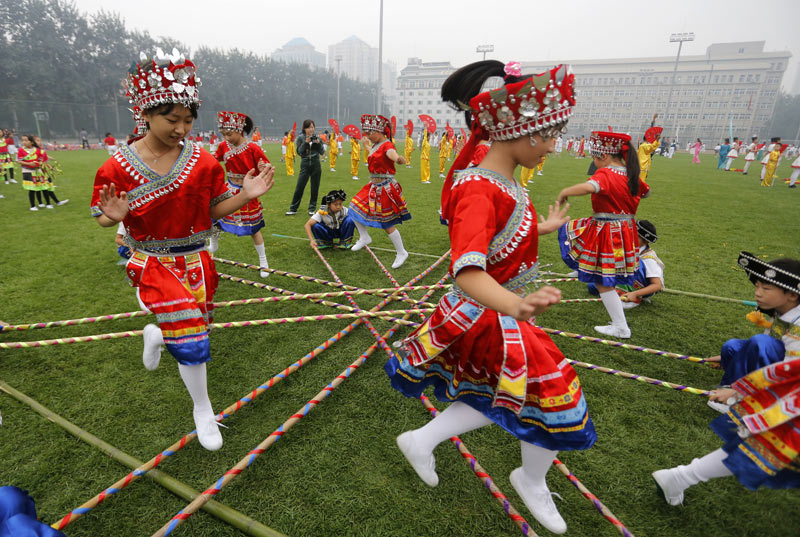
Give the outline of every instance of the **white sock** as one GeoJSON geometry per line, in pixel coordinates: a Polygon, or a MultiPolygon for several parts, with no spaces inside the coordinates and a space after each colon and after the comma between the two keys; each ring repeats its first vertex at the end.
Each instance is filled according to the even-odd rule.
{"type": "Polygon", "coordinates": [[[790,186],[795,185],[797,180],[800,175],[800,168],[795,168],[792,173],[792,174],[790,178],[790,186]]]}
{"type": "Polygon", "coordinates": [[[418,447],[426,452],[431,452],[440,443],[454,436],[491,424],[491,420],[465,403],[455,402],[442,412],[437,415],[433,420],[421,428],[414,431],[414,439],[418,447]]]}
{"type": "Polygon", "coordinates": [[[397,253],[400,254],[406,253],[403,243],[402,238],[399,232],[396,228],[392,233],[388,234],[388,236],[392,242],[395,248],[397,253]]]}
{"type": "Polygon", "coordinates": [[[731,162],[732,164],[732,159],[727,159],[726,166],[725,165],[725,170],[729,170],[730,168],[731,162]]]}
{"type": "Polygon", "coordinates": [[[363,237],[365,239],[363,240],[368,240],[369,237],[370,239],[370,235],[368,231],[366,226],[361,223],[361,222],[354,220],[354,223],[359,233],[359,239],[360,241],[363,237]]]}
{"type": "Polygon", "coordinates": [[[530,482],[537,488],[547,488],[545,478],[547,473],[559,451],[550,450],[527,442],[521,441],[521,454],[523,471],[530,482]]]}
{"type": "Polygon", "coordinates": [[[766,171],[766,166],[762,166],[762,170],[760,176],[762,180],[764,179],[766,171]]]}
{"type": "Polygon", "coordinates": [[[744,166],[743,173],[747,173],[750,165],[752,161],[746,161],[744,166]]]}
{"type": "Polygon", "coordinates": [[[610,316],[613,325],[626,329],[628,328],[621,300],[615,289],[600,293],[600,297],[610,316]]]}
{"type": "Polygon", "coordinates": [[[262,244],[258,244],[254,245],[258,255],[259,261],[259,265],[262,267],[268,267],[267,258],[265,252],[265,246],[263,242],[262,244]]]}
{"type": "Polygon", "coordinates": [[[213,411],[208,394],[207,386],[206,363],[195,365],[191,365],[178,364],[181,377],[191,397],[194,404],[194,409],[196,412],[213,411]]]}
{"type": "Polygon", "coordinates": [[[701,482],[705,482],[713,478],[725,477],[733,475],[731,471],[722,462],[728,455],[725,451],[720,448],[700,458],[694,458],[690,464],[678,466],[679,474],[684,482],[686,488],[701,482]]]}

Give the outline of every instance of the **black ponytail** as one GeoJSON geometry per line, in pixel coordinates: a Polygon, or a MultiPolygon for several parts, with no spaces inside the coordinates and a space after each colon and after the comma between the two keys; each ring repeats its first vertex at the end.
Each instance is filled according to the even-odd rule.
{"type": "Polygon", "coordinates": [[[245,135],[249,135],[253,129],[254,125],[253,121],[249,116],[245,116],[245,120],[243,128],[243,132],[245,135]]]}
{"type": "MultiPolygon", "coordinates": [[[[495,60],[485,60],[466,65],[452,73],[445,81],[441,90],[441,97],[444,102],[448,103],[456,110],[463,110],[462,105],[467,105],[472,98],[479,94],[484,83],[491,77],[501,77],[505,75],[503,62],[495,60]]],[[[467,127],[471,124],[472,117],[470,111],[464,111],[467,127]]],[[[508,77],[515,79],[510,82],[521,80],[516,77],[508,77]]]]}
{"type": "Polygon", "coordinates": [[[637,196],[639,192],[639,184],[640,166],[637,152],[633,149],[632,145],[628,143],[627,157],[626,162],[626,171],[628,179],[628,184],[629,190],[632,196],[637,196]]]}

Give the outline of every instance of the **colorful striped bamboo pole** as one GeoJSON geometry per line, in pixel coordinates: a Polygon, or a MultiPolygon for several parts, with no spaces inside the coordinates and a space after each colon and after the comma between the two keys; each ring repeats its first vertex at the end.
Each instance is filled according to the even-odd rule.
{"type": "MultiPolygon", "coordinates": [[[[312,399],[301,409],[295,413],[244,458],[215,482],[213,486],[209,488],[178,513],[151,537],[163,537],[170,534],[181,524],[213,497],[220,492],[223,487],[250,465],[263,453],[283,436],[294,424],[305,416],[368,359],[378,346],[376,342],[312,399]]],[[[381,337],[385,340],[390,337],[399,326],[395,324],[381,337]]],[[[443,281],[450,275],[446,274],[439,282],[443,281]]]]}
{"type": "MultiPolygon", "coordinates": [[[[61,529],[92,509],[101,502],[115,494],[155,467],[168,457],[178,452],[196,438],[196,432],[192,431],[146,463],[138,465],[136,469],[52,525],[56,529],[61,529]]],[[[358,319],[352,323],[296,362],[288,367],[282,372],[274,376],[266,383],[253,390],[218,414],[217,420],[226,419],[294,372],[323,352],[363,322],[363,319],[358,319]]],[[[426,276],[438,266],[449,255],[448,251],[424,271],[411,280],[406,286],[411,286],[426,276]]],[[[371,311],[376,311],[385,306],[392,300],[390,296],[377,305],[373,307],[371,311]]],[[[442,284],[450,276],[446,274],[438,283],[442,284]]],[[[436,290],[432,288],[426,296],[430,296],[436,290]]]]}
{"type": "Polygon", "coordinates": [[[553,463],[559,471],[568,478],[573,485],[583,494],[583,496],[590,500],[597,510],[625,537],[634,537],[633,535],[617,517],[593,494],[584,486],[560,460],[556,458],[553,463]]]}
{"type": "MultiPolygon", "coordinates": [[[[54,528],[60,530],[76,520],[110,497],[116,494],[160,464],[164,460],[182,449],[196,438],[196,431],[192,431],[145,463],[137,465],[133,471],[51,525],[54,528]]],[[[302,358],[288,367],[265,383],[253,390],[218,414],[217,420],[220,421],[229,417],[263,393],[312,360],[353,330],[362,320],[358,319],[307,354],[302,358]]]]}
{"type": "Polygon", "coordinates": [[[549,334],[596,343],[602,344],[610,346],[662,356],[698,363],[713,365],[715,364],[706,359],[664,351],[633,345],[623,343],[616,341],[602,339],[591,336],[587,336],[539,326],[536,326],[549,334]]]}
{"type": "MultiPolygon", "coordinates": [[[[397,291],[408,291],[429,290],[435,286],[406,286],[395,288],[362,289],[358,291],[346,291],[322,293],[293,294],[285,296],[278,296],[260,297],[219,302],[212,303],[215,309],[244,305],[273,302],[341,297],[348,293],[354,295],[379,293],[388,295],[397,291]]],[[[147,316],[153,313],[143,311],[128,312],[91,317],[45,322],[14,325],[0,326],[0,332],[23,331],[28,330],[72,326],[147,316]]],[[[430,303],[420,303],[414,300],[414,303],[426,307],[433,307],[430,303]]],[[[450,289],[451,284],[436,287],[438,289],[450,289]]]]}
{"type": "MultiPolygon", "coordinates": [[[[456,447],[461,455],[470,466],[475,475],[483,482],[491,494],[500,504],[511,519],[520,529],[525,536],[536,537],[536,534],[525,519],[514,507],[508,499],[496,485],[484,468],[480,465],[474,456],[467,449],[459,437],[456,436],[449,439],[456,447]]],[[[419,398],[425,407],[435,418],[439,411],[434,407],[428,398],[423,394],[419,398]]]]}
{"type": "Polygon", "coordinates": [[[552,283],[567,282],[578,281],[578,278],[574,277],[558,277],[560,278],[538,279],[534,280],[534,282],[539,283],[552,283]]]}
{"type": "MultiPolygon", "coordinates": [[[[367,246],[365,248],[381,270],[388,278],[393,285],[396,290],[400,285],[388,270],[370,248],[371,247],[367,246]]],[[[404,298],[410,298],[407,293],[403,292],[401,296],[404,298]]],[[[424,314],[420,314],[420,319],[424,322],[425,318],[424,314]]]]}
{"type": "Polygon", "coordinates": [[[578,303],[595,302],[599,302],[603,300],[600,298],[581,298],[577,299],[561,299],[558,304],[578,303]]]}
{"type": "Polygon", "coordinates": [[[142,336],[142,330],[124,331],[123,332],[71,337],[72,338],[62,338],[34,341],[10,342],[0,343],[0,349],[8,349],[29,348],[50,346],[86,342],[91,342],[139,336],[142,336]]]}
{"type": "MultiPolygon", "coordinates": [[[[376,340],[381,348],[390,358],[395,357],[394,353],[381,334],[377,331],[369,320],[365,317],[364,324],[376,340]]],[[[313,248],[331,275],[338,284],[342,284],[343,283],[327,260],[318,248],[315,245],[313,248]]],[[[354,308],[358,308],[358,306],[354,299],[349,295],[344,296],[354,308]]],[[[409,316],[404,316],[403,320],[407,320],[409,316]]],[[[416,311],[412,313],[417,313],[416,311]]]]}
{"type": "Polygon", "coordinates": [[[663,292],[667,293],[687,296],[699,298],[704,298],[712,300],[736,303],[748,306],[756,307],[757,303],[754,301],[735,299],[704,294],[670,289],[664,288],[663,292]]]}
{"type": "MultiPolygon", "coordinates": [[[[140,461],[86,431],[4,382],[0,380],[0,390],[27,406],[48,420],[54,423],[77,438],[101,451],[123,465],[133,468],[142,465],[140,461]]],[[[215,502],[204,505],[208,512],[229,524],[251,535],[266,537],[286,537],[281,534],[235,510],[215,502]]],[[[201,494],[182,482],[158,470],[154,470],[146,475],[176,495],[188,501],[201,494]]]]}
{"type": "MultiPolygon", "coordinates": [[[[291,293],[291,292],[262,283],[222,273],[218,273],[219,277],[223,279],[280,293],[291,293]]],[[[346,296],[349,294],[369,294],[385,298],[395,293],[397,289],[387,289],[386,292],[380,292],[372,293],[365,289],[353,288],[353,291],[343,291],[340,296],[346,296]]],[[[416,301],[412,299],[404,299],[396,296],[393,300],[397,300],[403,302],[411,304],[417,307],[434,307],[437,305],[430,303],[416,301]]],[[[322,303],[322,301],[317,302],[322,303]]]]}
{"type": "Polygon", "coordinates": [[[676,384],[635,374],[625,372],[579,361],[567,359],[572,365],[588,369],[596,370],[604,373],[642,382],[665,387],[684,392],[706,396],[710,396],[712,392],[683,385],[676,384]]]}
{"type": "Polygon", "coordinates": [[[0,327],[0,332],[21,331],[25,330],[40,329],[96,323],[100,322],[125,319],[146,316],[151,314],[145,311],[134,311],[122,313],[75,319],[55,321],[39,323],[34,323],[15,325],[11,325],[0,327]]]}

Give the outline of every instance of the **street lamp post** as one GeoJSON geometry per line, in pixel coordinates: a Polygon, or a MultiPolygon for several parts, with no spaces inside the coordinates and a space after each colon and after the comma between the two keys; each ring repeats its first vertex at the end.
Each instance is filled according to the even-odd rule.
{"type": "Polygon", "coordinates": [[[337,66],[337,95],[336,116],[336,120],[340,122],[340,80],[341,76],[340,71],[340,64],[342,60],[342,55],[336,55],[335,59],[337,66]]]}
{"type": "Polygon", "coordinates": [[[487,59],[486,58],[486,53],[489,52],[493,52],[494,50],[494,46],[490,44],[488,45],[480,45],[476,47],[476,52],[478,53],[482,53],[483,55],[483,60],[487,59]]]}
{"type": "Polygon", "coordinates": [[[377,93],[376,96],[376,113],[380,115],[381,114],[382,70],[382,51],[383,45],[382,41],[383,37],[383,0],[380,0],[379,34],[378,67],[377,93]]]}
{"type": "MultiPolygon", "coordinates": [[[[676,57],[668,98],[665,111],[665,128],[669,119],[669,114],[672,97],[672,93],[675,82],[676,76],[682,45],[683,42],[688,41],[692,41],[696,38],[693,32],[689,32],[687,33],[678,33],[670,35],[670,42],[678,42],[679,44],[678,51],[676,57]]],[[[673,125],[677,125],[676,121],[673,125]]]]}

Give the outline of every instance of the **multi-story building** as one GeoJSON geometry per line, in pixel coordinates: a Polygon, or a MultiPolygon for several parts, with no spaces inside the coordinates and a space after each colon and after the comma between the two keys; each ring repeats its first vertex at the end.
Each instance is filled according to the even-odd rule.
{"type": "MultiPolygon", "coordinates": [[[[463,113],[452,109],[441,100],[441,88],[445,80],[455,69],[449,62],[424,62],[419,58],[408,58],[408,64],[397,79],[395,99],[392,104],[391,114],[397,116],[397,125],[404,125],[410,118],[417,126],[421,125],[418,114],[426,114],[431,116],[435,119],[440,130],[444,128],[448,121],[453,128],[466,127],[463,113]]],[[[415,132],[421,127],[415,127],[415,132]]]]}
{"type": "MultiPolygon", "coordinates": [[[[770,136],[769,125],[777,101],[783,75],[792,53],[786,51],[764,52],[764,41],[711,44],[704,55],[682,55],[673,79],[676,57],[635,58],[607,60],[559,60],[570,64],[576,74],[577,106],[569,125],[570,135],[587,135],[594,130],[606,130],[610,125],[615,131],[627,132],[639,140],[650,123],[654,114],[659,113],[657,124],[665,127],[664,136],[671,137],[677,135],[680,142],[700,138],[710,144],[716,143],[730,133],[741,138],[757,135],[763,139],[770,136]]],[[[397,103],[394,112],[399,118],[416,120],[417,113],[428,113],[436,118],[449,119],[451,125],[463,126],[463,115],[450,110],[441,101],[439,94],[442,83],[454,69],[449,62],[422,63],[418,58],[411,58],[397,81],[397,103]]],[[[523,73],[541,72],[552,67],[555,62],[522,61],[523,73]]]]}
{"type": "Polygon", "coordinates": [[[305,64],[317,68],[325,69],[325,54],[316,51],[312,44],[302,37],[298,37],[291,40],[282,47],[275,50],[271,56],[273,60],[281,61],[285,63],[296,63],[305,64]]]}
{"type": "MultiPolygon", "coordinates": [[[[352,79],[366,83],[375,83],[378,78],[378,49],[371,46],[356,36],[351,36],[338,43],[329,46],[328,57],[328,68],[335,73],[339,73],[352,79]]],[[[392,62],[383,62],[381,71],[382,85],[382,97],[391,110],[395,97],[395,90],[397,74],[396,64],[392,62]]],[[[374,111],[370,106],[367,111],[374,111]]]]}

